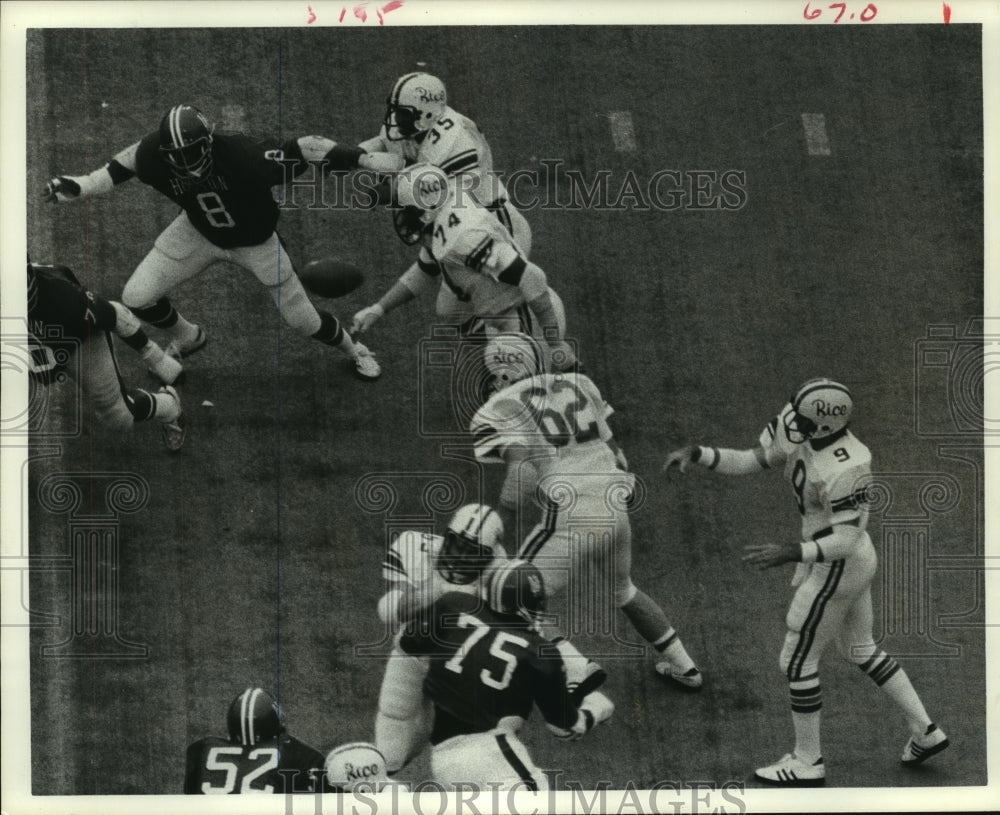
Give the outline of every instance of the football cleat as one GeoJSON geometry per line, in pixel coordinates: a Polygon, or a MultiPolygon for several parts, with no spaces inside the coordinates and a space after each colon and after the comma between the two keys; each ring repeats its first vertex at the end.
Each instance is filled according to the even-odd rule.
{"type": "Polygon", "coordinates": [[[356,353],[354,358],[355,370],[356,375],[360,378],[367,381],[373,381],[378,379],[382,375],[381,367],[375,359],[375,355],[364,345],[355,341],[354,346],[356,353]]]}
{"type": "Polygon", "coordinates": [[[905,766],[915,766],[945,749],[951,744],[942,730],[932,723],[927,729],[923,735],[911,737],[905,746],[901,761],[905,766]]]}
{"type": "Polygon", "coordinates": [[[164,386],[157,393],[166,394],[176,401],[178,408],[178,414],[174,419],[167,421],[161,421],[161,430],[165,446],[171,452],[177,452],[182,448],[186,434],[186,420],[181,405],[180,398],[176,390],[170,386],[164,386]]]}
{"type": "Polygon", "coordinates": [[[397,141],[412,138],[423,132],[429,131],[444,113],[447,105],[447,96],[445,87],[441,80],[429,74],[421,72],[414,72],[402,76],[395,82],[387,100],[387,107],[383,122],[388,140],[397,141]]]}
{"type": "Polygon", "coordinates": [[[656,663],[655,668],[659,675],[676,683],[688,690],[697,691],[701,689],[703,685],[703,675],[697,667],[693,667],[683,672],[674,669],[673,665],[669,659],[664,659],[656,663]]]}
{"type": "Polygon", "coordinates": [[[227,723],[230,741],[246,746],[273,739],[283,731],[279,706],[273,697],[259,687],[246,689],[231,702],[227,715],[227,723]]]}
{"type": "Polygon", "coordinates": [[[188,105],[176,105],[164,115],[159,128],[160,153],[166,163],[178,178],[204,178],[210,174],[212,167],[212,135],[215,128],[198,109],[188,105]]]}
{"type": "Polygon", "coordinates": [[[812,764],[807,764],[796,757],[793,753],[789,753],[773,764],[756,770],[754,774],[755,779],[765,784],[776,786],[797,787],[816,787],[825,785],[825,768],[822,757],[812,764]]]}
{"type": "Polygon", "coordinates": [[[185,358],[203,349],[207,343],[207,333],[198,325],[196,337],[190,342],[179,343],[175,340],[171,341],[165,350],[168,356],[172,356],[180,358],[185,358]]]}
{"type": "Polygon", "coordinates": [[[846,428],[850,421],[853,409],[853,399],[847,387],[830,379],[820,378],[805,382],[790,399],[790,404],[783,413],[782,419],[786,435],[790,442],[797,444],[813,439],[820,439],[835,434],[846,428]]]}

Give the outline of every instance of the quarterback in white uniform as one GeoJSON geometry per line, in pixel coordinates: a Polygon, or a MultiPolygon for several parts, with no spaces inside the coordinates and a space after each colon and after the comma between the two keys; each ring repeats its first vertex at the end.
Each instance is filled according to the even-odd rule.
{"type": "Polygon", "coordinates": [[[825,783],[825,768],[820,747],[821,690],[818,670],[820,658],[828,645],[835,642],[841,657],[859,666],[902,710],[912,731],[901,760],[906,765],[916,765],[948,746],[946,735],[931,721],[909,679],[897,662],[874,644],[871,587],[878,562],[867,530],[866,488],[871,474],[871,451],[847,428],[853,411],[853,398],[845,385],[823,378],[807,381],[762,432],[757,448],[741,450],[691,446],[670,453],[663,469],[676,465],[683,472],[692,462],[727,475],[747,475],[782,465],[802,518],[802,540],[793,543],[747,546],[744,560],[763,569],[791,562],[798,563],[792,585],[797,586],[786,619],[788,629],[779,663],[788,680],[796,742],[793,752],[754,773],[760,782],[784,786],[818,786],[825,783]]]}
{"type": "Polygon", "coordinates": [[[547,373],[544,358],[536,341],[523,334],[498,334],[486,343],[484,359],[499,388],[475,415],[471,423],[475,455],[479,461],[507,463],[508,470],[503,490],[505,495],[526,494],[521,478],[537,479],[537,487],[545,502],[545,517],[524,542],[517,556],[538,566],[551,593],[570,586],[569,597],[585,596],[594,587],[588,582],[597,579],[613,583],[613,604],[622,610],[636,631],[660,653],[656,672],[694,691],[701,687],[703,678],[659,605],[631,581],[631,528],[628,511],[636,480],[605,419],[613,412],[589,377],[578,373],[547,373]],[[595,576],[585,576],[591,568],[595,576]]]}

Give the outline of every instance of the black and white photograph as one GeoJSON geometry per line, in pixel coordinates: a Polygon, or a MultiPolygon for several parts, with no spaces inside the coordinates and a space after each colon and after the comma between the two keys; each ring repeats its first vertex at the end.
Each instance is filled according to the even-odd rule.
{"type": "Polygon", "coordinates": [[[997,461],[996,119],[1000,14],[987,2],[616,3],[326,0],[312,3],[2,3],[2,466],[3,812],[469,813],[959,811],[996,809],[999,766],[996,510],[988,502],[997,461]],[[230,804],[196,796],[250,794],[230,804]]]}

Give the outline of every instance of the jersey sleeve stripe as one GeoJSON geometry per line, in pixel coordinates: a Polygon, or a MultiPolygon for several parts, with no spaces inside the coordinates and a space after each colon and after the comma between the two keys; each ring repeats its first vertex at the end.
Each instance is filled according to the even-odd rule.
{"type": "Polygon", "coordinates": [[[477,150],[473,149],[469,149],[458,154],[440,165],[440,169],[448,175],[452,175],[467,170],[473,169],[479,165],[477,150]]]}

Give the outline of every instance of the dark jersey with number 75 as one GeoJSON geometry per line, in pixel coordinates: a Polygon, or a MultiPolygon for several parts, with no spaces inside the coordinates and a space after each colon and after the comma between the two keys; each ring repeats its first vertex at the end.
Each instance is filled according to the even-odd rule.
{"type": "Polygon", "coordinates": [[[243,135],[214,135],[212,145],[212,171],[204,178],[178,178],[160,154],[160,134],[153,131],[139,142],[134,159],[134,172],[139,179],[173,200],[183,208],[193,226],[214,245],[227,248],[258,245],[268,239],[275,230],[280,214],[271,189],[285,181],[285,167],[278,159],[285,157],[300,160],[295,169],[296,176],[308,167],[295,140],[287,141],[280,150],[270,150],[243,135]]]}
{"type": "Polygon", "coordinates": [[[247,746],[218,737],[208,737],[190,745],[187,754],[184,793],[189,794],[282,794],[296,792],[308,793],[317,791],[316,783],[320,783],[319,791],[324,791],[324,757],[319,751],[291,736],[283,733],[278,738],[247,746]]]}
{"type": "Polygon", "coordinates": [[[526,719],[536,703],[547,722],[564,729],[571,729],[577,719],[578,712],[566,689],[563,662],[550,643],[528,627],[496,613],[480,598],[465,593],[449,592],[433,603],[430,615],[412,623],[402,632],[400,647],[410,655],[431,657],[423,688],[436,707],[435,723],[430,742],[436,744],[455,735],[490,731],[505,717],[514,716],[526,719]]]}

